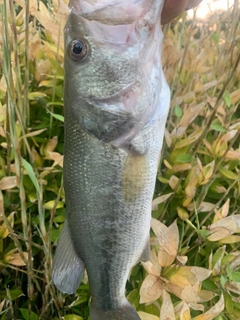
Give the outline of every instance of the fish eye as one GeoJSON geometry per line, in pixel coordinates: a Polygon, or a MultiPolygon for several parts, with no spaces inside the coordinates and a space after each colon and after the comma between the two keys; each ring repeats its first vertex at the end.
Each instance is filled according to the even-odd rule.
{"type": "Polygon", "coordinates": [[[82,40],[78,39],[73,39],[75,40],[72,40],[69,46],[69,52],[72,59],[77,61],[80,60],[81,60],[86,56],[87,52],[87,47],[86,43],[82,40]]]}

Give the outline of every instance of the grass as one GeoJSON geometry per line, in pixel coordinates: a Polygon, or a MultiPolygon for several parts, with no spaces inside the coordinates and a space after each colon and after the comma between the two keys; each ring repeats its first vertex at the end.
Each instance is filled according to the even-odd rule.
{"type": "MultiPolygon", "coordinates": [[[[143,320],[165,319],[166,312],[171,319],[240,319],[240,251],[239,246],[240,166],[240,88],[240,18],[236,0],[235,5],[227,11],[214,14],[204,21],[190,20],[184,15],[164,28],[163,67],[172,92],[171,106],[165,134],[165,140],[156,185],[153,206],[152,257],[150,264],[137,265],[133,270],[127,286],[128,299],[137,309],[143,320]],[[162,238],[161,234],[167,234],[167,240],[162,238]]],[[[70,296],[59,293],[51,282],[51,271],[52,255],[65,218],[65,200],[62,182],[63,126],[63,40],[62,30],[68,9],[64,1],[43,1],[1,0],[0,5],[1,14],[0,59],[1,63],[0,86],[0,272],[0,319],[57,319],[74,320],[87,319],[89,314],[89,289],[86,281],[81,284],[75,296],[70,296]]]]}

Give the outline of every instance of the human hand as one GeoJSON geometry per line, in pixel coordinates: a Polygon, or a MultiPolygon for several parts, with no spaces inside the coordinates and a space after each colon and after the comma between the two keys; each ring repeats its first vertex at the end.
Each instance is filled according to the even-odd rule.
{"type": "Polygon", "coordinates": [[[184,11],[192,8],[198,5],[202,0],[165,0],[164,3],[164,4],[161,17],[161,22],[162,24],[166,24],[179,15],[184,11]]]}

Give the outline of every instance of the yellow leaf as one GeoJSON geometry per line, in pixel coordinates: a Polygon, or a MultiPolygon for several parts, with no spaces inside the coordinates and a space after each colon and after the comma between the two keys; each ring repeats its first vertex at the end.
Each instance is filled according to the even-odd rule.
{"type": "Polygon", "coordinates": [[[187,92],[182,98],[183,98],[183,102],[187,104],[189,104],[195,101],[196,99],[196,97],[195,92],[191,91],[187,92]]]}
{"type": "MultiPolygon", "coordinates": [[[[50,71],[51,67],[51,64],[49,60],[41,60],[36,62],[35,77],[36,81],[39,82],[43,80],[47,75],[50,71]]],[[[44,86],[44,83],[41,83],[41,86],[44,86]]]]}
{"type": "MultiPolygon", "coordinates": [[[[197,209],[197,212],[208,212],[212,210],[215,206],[215,204],[207,202],[203,202],[205,201],[201,202],[199,206],[195,209],[197,209]]],[[[193,203],[192,203],[188,205],[187,208],[190,211],[194,210],[194,208],[195,208],[193,203]]]]}
{"type": "Polygon", "coordinates": [[[174,260],[177,254],[179,239],[179,234],[176,222],[176,220],[169,228],[159,221],[155,219],[152,219],[151,224],[152,228],[158,239],[159,245],[158,259],[160,266],[165,267],[165,266],[169,266],[174,260]]]}
{"type": "Polygon", "coordinates": [[[222,219],[223,218],[224,218],[228,215],[229,211],[230,200],[229,197],[222,207],[218,210],[214,210],[215,214],[213,221],[213,223],[214,223],[222,219]]]}
{"type": "Polygon", "coordinates": [[[139,311],[138,314],[140,316],[141,320],[159,320],[159,317],[156,316],[151,314],[146,313],[142,311],[139,311]]]}
{"type": "Polygon", "coordinates": [[[166,167],[171,170],[172,168],[171,164],[165,159],[164,158],[163,162],[166,167]]]}
{"type": "Polygon", "coordinates": [[[188,212],[184,209],[180,207],[177,207],[177,212],[180,219],[185,221],[185,220],[189,218],[189,216],[188,212]]]}
{"type": "Polygon", "coordinates": [[[179,181],[179,178],[173,175],[172,175],[170,179],[169,178],[169,182],[168,182],[170,187],[174,190],[177,186],[179,181]]]}
{"type": "Polygon", "coordinates": [[[221,140],[225,142],[227,142],[233,139],[236,135],[237,133],[238,135],[239,130],[238,130],[234,129],[236,130],[231,130],[229,131],[225,134],[224,135],[221,140]]]}
{"type": "Polygon", "coordinates": [[[213,80],[213,81],[206,83],[202,85],[201,86],[199,89],[195,89],[196,94],[197,93],[201,92],[205,92],[209,89],[216,86],[218,83],[218,81],[217,80],[213,80]]]}
{"type": "Polygon", "coordinates": [[[19,3],[17,4],[23,8],[25,8],[25,5],[23,0],[16,0],[16,3],[19,3]]]}
{"type": "Polygon", "coordinates": [[[197,117],[202,110],[206,104],[205,102],[192,106],[189,106],[185,111],[179,123],[179,127],[183,127],[187,128],[192,121],[197,117]]]}
{"type": "Polygon", "coordinates": [[[188,303],[191,302],[196,302],[200,299],[199,298],[196,292],[187,279],[181,275],[177,274],[175,274],[170,277],[169,281],[166,285],[166,289],[178,297],[182,300],[188,303]]]}
{"type": "Polygon", "coordinates": [[[30,0],[29,3],[29,10],[31,15],[35,15],[33,14],[37,11],[38,7],[38,3],[37,0],[30,0]]]}
{"type": "Polygon", "coordinates": [[[203,178],[201,182],[201,185],[206,184],[208,182],[212,175],[214,170],[215,163],[214,159],[212,162],[203,167],[203,178]]]}
{"type": "Polygon", "coordinates": [[[240,242],[240,236],[236,236],[232,235],[233,236],[228,236],[221,240],[219,240],[219,243],[225,244],[229,244],[238,243],[240,242]]]}
{"type": "Polygon", "coordinates": [[[50,210],[54,208],[58,209],[64,207],[64,203],[60,201],[57,202],[57,204],[56,206],[55,200],[52,200],[44,204],[44,208],[48,210],[50,210]]]}
{"type": "Polygon", "coordinates": [[[53,138],[49,140],[46,146],[46,150],[51,152],[54,151],[55,147],[56,148],[58,141],[58,136],[54,136],[53,138]]]}
{"type": "Polygon", "coordinates": [[[195,196],[196,192],[196,187],[194,186],[190,186],[192,185],[188,186],[185,188],[185,192],[188,197],[193,198],[195,196]]]}
{"type": "Polygon", "coordinates": [[[149,274],[159,277],[160,275],[160,271],[153,265],[151,261],[146,261],[148,262],[142,262],[142,264],[144,268],[148,273],[149,274]]]}
{"type": "Polygon", "coordinates": [[[59,154],[61,153],[56,152],[52,152],[48,151],[47,154],[48,156],[45,158],[48,159],[54,160],[54,164],[52,165],[53,167],[57,165],[60,165],[58,166],[63,167],[63,155],[59,154]]]}
{"type": "Polygon", "coordinates": [[[200,311],[204,312],[205,308],[204,309],[204,305],[197,303],[189,303],[189,307],[194,310],[199,311],[200,311]]]}
{"type": "Polygon", "coordinates": [[[234,91],[230,94],[231,102],[233,104],[235,104],[239,102],[240,100],[240,89],[238,89],[234,91]]]}
{"type": "Polygon", "coordinates": [[[3,177],[0,181],[0,189],[2,190],[6,190],[11,189],[17,186],[17,180],[16,176],[6,176],[8,177],[3,177]]]}
{"type": "Polygon", "coordinates": [[[183,301],[181,302],[176,306],[174,310],[175,310],[175,314],[178,315],[179,315],[180,320],[191,320],[190,309],[187,303],[183,301]]]}
{"type": "Polygon", "coordinates": [[[175,172],[184,171],[188,170],[192,168],[192,165],[189,163],[182,163],[184,164],[174,165],[172,166],[172,170],[175,172]]]}
{"type": "Polygon", "coordinates": [[[234,150],[230,150],[226,153],[225,158],[225,159],[230,160],[235,160],[240,158],[240,151],[234,150]]]}
{"type": "MultiPolygon", "coordinates": [[[[5,130],[1,125],[0,127],[0,136],[4,137],[5,138],[6,138],[6,134],[5,130]]],[[[0,121],[1,121],[1,120],[0,119],[0,121]]]]}
{"type": "Polygon", "coordinates": [[[180,320],[191,320],[190,310],[188,307],[188,310],[182,310],[180,316],[180,320]]]}
{"type": "Polygon", "coordinates": [[[177,274],[181,275],[187,279],[191,285],[195,285],[199,280],[201,282],[205,280],[211,275],[212,271],[201,267],[186,266],[182,266],[177,270],[177,274]]]}
{"type": "Polygon", "coordinates": [[[224,309],[224,302],[223,295],[222,295],[219,301],[210,309],[205,313],[194,318],[194,320],[214,320],[224,309]]]}
{"type": "Polygon", "coordinates": [[[148,275],[144,280],[141,286],[140,291],[140,303],[147,303],[156,301],[161,295],[162,293],[163,283],[161,279],[160,278],[153,275],[148,275]]]}
{"type": "Polygon", "coordinates": [[[226,289],[239,295],[240,295],[240,282],[228,281],[230,282],[225,283],[225,287],[226,289]]]}
{"type": "Polygon", "coordinates": [[[1,189],[0,190],[0,215],[3,215],[4,213],[4,200],[3,195],[1,189]]]}
{"type": "Polygon", "coordinates": [[[165,290],[163,290],[162,295],[162,304],[160,312],[160,319],[163,320],[175,320],[175,316],[174,309],[170,296],[165,290]]]}
{"type": "Polygon", "coordinates": [[[232,215],[224,218],[210,225],[209,230],[211,234],[208,238],[211,241],[217,241],[223,239],[232,234],[240,231],[240,214],[235,214],[237,215],[232,215]]]}
{"type": "Polygon", "coordinates": [[[201,290],[198,294],[198,295],[200,298],[201,302],[205,302],[213,299],[216,295],[216,294],[210,291],[206,290],[201,290]]]}
{"type": "Polygon", "coordinates": [[[169,149],[171,147],[172,143],[172,138],[168,130],[165,128],[165,134],[164,135],[166,143],[169,149]]]}
{"type": "Polygon", "coordinates": [[[158,209],[158,205],[161,203],[165,202],[169,197],[175,193],[172,192],[167,194],[166,194],[159,197],[153,200],[152,205],[152,209],[153,211],[158,209]]]}
{"type": "Polygon", "coordinates": [[[232,234],[231,233],[230,230],[224,227],[211,227],[210,234],[208,237],[208,240],[211,241],[218,241],[227,237],[232,234]]]}
{"type": "Polygon", "coordinates": [[[40,134],[46,130],[46,128],[42,129],[36,131],[30,132],[26,134],[19,138],[20,139],[27,138],[28,137],[32,137],[40,134]]]}
{"type": "Polygon", "coordinates": [[[178,262],[182,265],[185,265],[187,263],[188,259],[188,257],[186,256],[177,256],[176,258],[178,262]]]}
{"type": "MultiPolygon", "coordinates": [[[[17,266],[25,266],[26,264],[23,260],[20,254],[21,253],[15,253],[9,254],[9,253],[5,256],[4,257],[4,262],[17,266]]],[[[28,254],[27,252],[23,252],[23,257],[24,255],[25,259],[28,259],[28,254]]]]}
{"type": "Polygon", "coordinates": [[[196,130],[187,137],[188,138],[183,139],[176,144],[175,147],[177,149],[179,149],[192,144],[202,135],[203,130],[204,129],[200,128],[196,130]]]}
{"type": "MultiPolygon", "coordinates": [[[[3,239],[7,237],[9,233],[9,230],[5,222],[3,222],[0,227],[0,239],[3,239]]],[[[7,218],[8,221],[11,227],[13,227],[14,223],[14,216],[15,212],[12,212],[7,218]]],[[[0,217],[0,221],[2,220],[0,217]]]]}

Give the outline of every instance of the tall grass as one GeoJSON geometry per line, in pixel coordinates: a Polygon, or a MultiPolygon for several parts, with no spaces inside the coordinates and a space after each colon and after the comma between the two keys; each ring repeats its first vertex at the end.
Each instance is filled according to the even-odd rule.
{"type": "MultiPolygon", "coordinates": [[[[168,244],[177,250],[164,266],[158,264],[160,238],[157,229],[162,230],[163,225],[153,224],[153,230],[157,236],[152,233],[152,264],[159,272],[154,275],[150,267],[137,265],[133,270],[127,286],[128,299],[137,309],[143,320],[164,318],[166,303],[177,319],[216,319],[240,319],[240,275],[239,266],[240,256],[238,232],[240,228],[239,216],[240,182],[239,168],[240,156],[240,107],[240,20],[238,0],[235,5],[224,12],[219,12],[202,21],[195,18],[191,21],[186,14],[164,28],[163,66],[172,94],[171,105],[153,203],[153,217],[168,226],[177,218],[177,224],[163,230],[170,232],[163,259],[167,259],[168,244]],[[176,293],[173,280],[186,266],[190,268],[176,293]],[[190,302],[183,292],[194,292],[198,296],[204,293],[208,299],[190,302]],[[188,279],[196,276],[194,267],[198,267],[203,279],[197,283],[188,279]],[[149,281],[154,278],[160,287],[154,289],[149,281]],[[219,303],[215,314],[211,307],[219,303]],[[174,229],[175,239],[170,240],[174,229]],[[183,318],[183,306],[187,312],[183,318]],[[211,315],[207,318],[207,309],[211,315]]],[[[51,282],[52,254],[65,218],[65,199],[62,184],[63,136],[63,35],[62,31],[68,10],[66,0],[43,1],[3,0],[0,4],[1,15],[0,52],[1,69],[0,80],[0,280],[0,319],[87,319],[89,315],[89,289],[86,281],[81,284],[76,294],[71,296],[60,294],[51,282]]]]}

